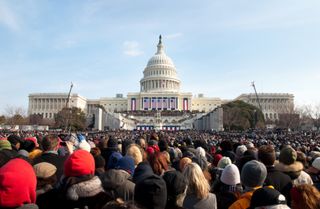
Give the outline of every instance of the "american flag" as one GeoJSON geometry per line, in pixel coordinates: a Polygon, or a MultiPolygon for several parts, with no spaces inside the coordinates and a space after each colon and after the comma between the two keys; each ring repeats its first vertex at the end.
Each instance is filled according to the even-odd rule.
{"type": "Polygon", "coordinates": [[[170,106],[172,110],[175,110],[176,108],[176,98],[172,97],[170,100],[170,106]]]}
{"type": "Polygon", "coordinates": [[[168,108],[167,98],[165,96],[163,99],[163,104],[162,102],[163,108],[168,108]]]}
{"type": "Polygon", "coordinates": [[[162,107],[162,103],[160,102],[163,100],[159,97],[157,100],[158,111],[160,109],[161,111],[162,107]]]}
{"type": "Polygon", "coordinates": [[[148,109],[149,107],[149,98],[144,98],[144,100],[143,105],[144,109],[148,109]]]}
{"type": "Polygon", "coordinates": [[[156,109],[156,98],[153,97],[151,103],[151,107],[152,109],[156,109]]]}

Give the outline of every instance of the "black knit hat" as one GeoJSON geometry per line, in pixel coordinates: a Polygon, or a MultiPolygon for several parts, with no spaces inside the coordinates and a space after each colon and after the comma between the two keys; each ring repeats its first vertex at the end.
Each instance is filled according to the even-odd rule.
{"type": "Polygon", "coordinates": [[[164,209],[166,205],[167,199],[167,190],[165,181],[159,176],[154,174],[136,183],[134,193],[134,197],[137,203],[142,206],[148,209],[164,209]]]}
{"type": "Polygon", "coordinates": [[[174,171],[169,171],[164,173],[163,178],[166,183],[167,188],[168,202],[171,201],[175,201],[178,195],[182,194],[185,190],[187,186],[187,181],[181,172],[173,170],[174,171]]]}

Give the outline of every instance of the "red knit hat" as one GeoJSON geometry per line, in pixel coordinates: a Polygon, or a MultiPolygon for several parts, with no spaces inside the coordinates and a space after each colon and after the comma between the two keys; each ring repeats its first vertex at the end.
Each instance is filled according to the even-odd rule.
{"type": "Polygon", "coordinates": [[[17,158],[11,160],[2,167],[0,169],[0,207],[5,207],[12,208],[19,207],[27,203],[36,203],[36,185],[37,183],[36,176],[32,167],[29,163],[22,159],[17,158]]]}
{"type": "Polygon", "coordinates": [[[78,150],[74,152],[73,152],[65,162],[64,167],[64,175],[67,177],[71,177],[82,176],[92,174],[94,174],[95,168],[95,162],[93,157],[88,151],[82,150],[78,150]]]}

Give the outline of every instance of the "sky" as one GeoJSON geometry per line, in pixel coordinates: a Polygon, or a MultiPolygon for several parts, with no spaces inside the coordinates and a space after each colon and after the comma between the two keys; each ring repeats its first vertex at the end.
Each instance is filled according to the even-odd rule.
{"type": "Polygon", "coordinates": [[[182,92],[202,93],[208,97],[219,97],[223,99],[233,99],[243,93],[254,93],[251,82],[255,82],[258,93],[294,93],[296,105],[320,104],[320,0],[186,0],[164,0],[160,1],[146,0],[18,0],[0,0],[0,114],[5,114],[8,107],[21,107],[28,110],[28,94],[33,93],[68,93],[71,81],[74,85],[72,91],[90,99],[98,99],[102,97],[114,97],[116,93],[139,92],[141,79],[148,60],[155,54],[159,35],[162,34],[166,53],[173,60],[182,84],[182,92]]]}

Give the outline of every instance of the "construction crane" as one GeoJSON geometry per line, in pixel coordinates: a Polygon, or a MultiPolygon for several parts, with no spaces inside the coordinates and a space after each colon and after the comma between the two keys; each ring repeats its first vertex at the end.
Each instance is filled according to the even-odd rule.
{"type": "Polygon", "coordinates": [[[260,103],[259,96],[258,96],[254,82],[253,80],[251,83],[251,85],[254,89],[256,98],[259,106],[259,108],[262,112],[262,108],[260,103]]]}

